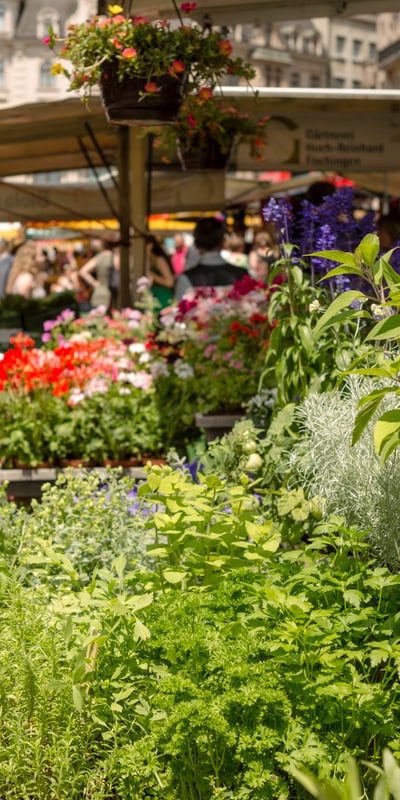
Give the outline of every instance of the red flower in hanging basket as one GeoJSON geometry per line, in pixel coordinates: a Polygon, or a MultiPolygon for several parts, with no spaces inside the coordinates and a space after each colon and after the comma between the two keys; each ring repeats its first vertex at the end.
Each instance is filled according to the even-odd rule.
{"type": "MultiPolygon", "coordinates": [[[[185,25],[165,20],[149,20],[145,17],[126,18],[120,5],[109,6],[109,16],[96,15],[93,19],[69,26],[65,38],[60,37],[51,26],[43,42],[62,58],[62,62],[52,66],[69,80],[70,90],[82,90],[85,99],[89,98],[93,87],[97,85],[102,74],[103,66],[106,62],[116,64],[116,77],[119,82],[128,77],[141,79],[147,84],[154,83],[158,84],[160,79],[172,75],[187,75],[186,91],[198,90],[204,85],[214,87],[227,72],[248,80],[256,76],[253,67],[242,59],[232,57],[232,46],[228,39],[223,39],[219,32],[212,30],[204,34],[202,26],[190,21],[185,25]]],[[[195,3],[187,2],[182,4],[182,11],[187,14],[194,10],[195,3]]]]}

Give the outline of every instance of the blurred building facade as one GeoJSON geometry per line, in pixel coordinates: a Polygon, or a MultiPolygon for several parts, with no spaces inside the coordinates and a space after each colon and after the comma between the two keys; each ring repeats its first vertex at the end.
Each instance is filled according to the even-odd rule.
{"type": "MultiPolygon", "coordinates": [[[[257,72],[256,85],[281,87],[384,88],[400,87],[400,13],[368,14],[351,18],[315,19],[259,25],[237,25],[230,33],[237,54],[253,61],[257,72]]],[[[42,42],[50,24],[63,35],[69,23],[84,19],[103,7],[95,0],[0,0],[0,108],[31,102],[46,102],[67,96],[67,82],[63,76],[52,74],[51,68],[56,58],[42,42]]]]}

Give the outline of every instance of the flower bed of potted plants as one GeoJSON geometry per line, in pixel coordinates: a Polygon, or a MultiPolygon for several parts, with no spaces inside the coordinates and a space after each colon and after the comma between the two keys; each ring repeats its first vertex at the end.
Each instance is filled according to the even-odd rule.
{"type": "Polygon", "coordinates": [[[79,459],[93,465],[102,464],[109,459],[120,460],[136,457],[140,462],[143,454],[152,453],[162,455],[161,426],[151,374],[140,365],[140,354],[130,345],[108,339],[95,339],[89,342],[72,340],[49,350],[35,347],[31,338],[21,334],[13,338],[13,347],[6,352],[0,363],[0,410],[2,421],[0,436],[0,453],[3,466],[36,467],[44,462],[60,464],[61,459],[79,459]]]}
{"type": "Polygon", "coordinates": [[[96,15],[93,19],[69,26],[66,38],[61,37],[50,26],[49,35],[43,40],[61,59],[53,65],[53,72],[65,75],[72,90],[79,90],[87,102],[95,86],[100,84],[109,120],[118,123],[147,123],[155,119],[165,122],[175,118],[184,96],[187,92],[196,91],[202,86],[214,86],[227,73],[250,80],[255,74],[251,65],[240,58],[232,58],[232,44],[215,31],[203,31],[202,27],[188,20],[183,24],[181,13],[188,13],[196,6],[185,1],[178,12],[180,20],[150,20],[143,16],[131,18],[124,16],[122,6],[110,4],[108,16],[96,15]],[[131,93],[127,103],[127,91],[131,93]]]}

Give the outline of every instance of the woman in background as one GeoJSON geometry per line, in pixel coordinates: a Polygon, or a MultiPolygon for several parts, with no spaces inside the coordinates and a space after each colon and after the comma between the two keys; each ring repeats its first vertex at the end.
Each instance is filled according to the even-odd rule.
{"type": "Polygon", "coordinates": [[[148,236],[147,241],[146,250],[148,263],[149,279],[152,293],[159,305],[161,309],[170,305],[173,300],[174,296],[173,290],[175,281],[175,276],[170,258],[166,253],[161,245],[154,236],[148,236]]]}
{"type": "Polygon", "coordinates": [[[31,240],[27,240],[18,246],[15,252],[12,266],[8,276],[6,287],[6,294],[14,294],[29,298],[35,297],[37,298],[46,296],[46,291],[44,285],[47,278],[47,274],[44,270],[44,260],[37,243],[31,240]]]}

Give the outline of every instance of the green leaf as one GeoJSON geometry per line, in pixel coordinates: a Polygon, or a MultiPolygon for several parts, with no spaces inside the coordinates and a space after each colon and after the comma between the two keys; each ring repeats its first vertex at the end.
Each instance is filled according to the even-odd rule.
{"type": "Polygon", "coordinates": [[[76,710],[80,713],[82,712],[84,703],[82,693],[78,687],[74,685],[72,688],[73,704],[76,710]]]}
{"type": "Polygon", "coordinates": [[[358,276],[364,278],[363,271],[359,268],[353,267],[339,266],[334,268],[324,275],[324,277],[319,280],[319,283],[326,280],[339,275],[349,274],[353,274],[358,276]]]}
{"type": "Polygon", "coordinates": [[[345,308],[349,307],[351,303],[355,300],[364,298],[364,294],[362,292],[354,290],[349,290],[337,296],[319,320],[313,331],[317,332],[329,324],[332,324],[333,319],[337,313],[345,308]]]}
{"type": "Polygon", "coordinates": [[[395,800],[400,800],[400,768],[389,749],[385,748],[383,752],[383,764],[384,772],[389,790],[392,794],[395,800]]]}
{"type": "Polygon", "coordinates": [[[185,578],[187,573],[184,571],[173,571],[168,569],[163,572],[163,576],[165,580],[169,583],[173,584],[177,584],[183,582],[185,578]]]}
{"type": "Polygon", "coordinates": [[[367,234],[357,247],[354,254],[358,262],[360,260],[370,268],[373,267],[378,256],[380,248],[379,237],[375,234],[367,234]]]}
{"type": "Polygon", "coordinates": [[[112,561],[112,569],[114,569],[119,579],[120,578],[121,579],[123,575],[124,571],[126,567],[127,560],[125,555],[122,554],[112,561]]]}
{"type": "Polygon", "coordinates": [[[134,636],[135,640],[146,640],[150,638],[150,632],[148,629],[140,620],[136,619],[134,629],[134,636]]]}
{"type": "Polygon", "coordinates": [[[395,434],[398,438],[400,444],[400,437],[399,433],[400,429],[400,409],[394,409],[383,414],[377,422],[374,431],[374,444],[376,453],[380,455],[383,444],[389,437],[392,438],[395,434]]]}
{"type": "Polygon", "coordinates": [[[324,251],[319,251],[307,254],[307,257],[311,257],[316,256],[322,257],[328,260],[339,262],[344,265],[351,267],[357,268],[358,264],[356,259],[353,253],[349,252],[342,251],[336,250],[328,250],[324,251]]]}
{"type": "Polygon", "coordinates": [[[352,437],[352,445],[356,444],[368,424],[373,416],[382,399],[387,392],[387,389],[382,389],[362,399],[359,404],[359,408],[363,404],[356,416],[352,437]]]}
{"type": "Polygon", "coordinates": [[[366,337],[365,341],[376,339],[383,340],[400,339],[400,314],[394,314],[384,319],[379,321],[372,329],[366,337]]]}

